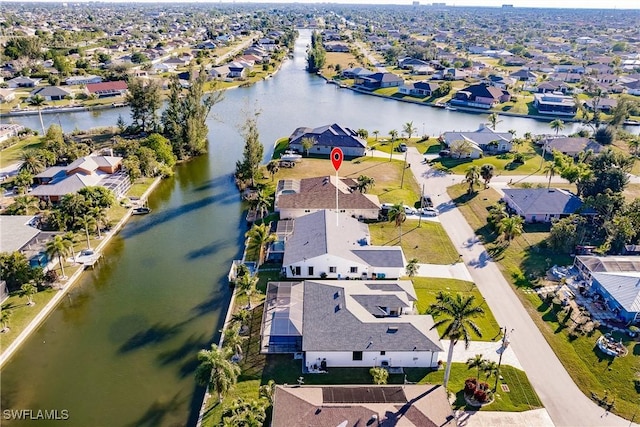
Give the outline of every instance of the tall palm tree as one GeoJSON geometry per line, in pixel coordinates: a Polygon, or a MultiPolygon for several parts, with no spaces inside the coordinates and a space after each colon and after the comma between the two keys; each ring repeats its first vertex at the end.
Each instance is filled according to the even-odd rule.
{"type": "Polygon", "coordinates": [[[489,361],[487,360],[482,368],[483,372],[485,373],[487,381],[492,375],[496,376],[499,374],[499,370],[498,363],[494,361],[489,361]]]}
{"type": "Polygon", "coordinates": [[[239,324],[240,328],[240,332],[242,333],[243,329],[246,328],[251,318],[251,312],[248,310],[243,308],[233,314],[232,318],[232,322],[239,324]]]}
{"type": "Polygon", "coordinates": [[[4,307],[0,309],[0,322],[2,325],[2,330],[0,330],[1,333],[8,332],[9,330],[9,322],[12,312],[8,309],[4,307]]]}
{"type": "Polygon", "coordinates": [[[301,145],[303,149],[304,149],[307,156],[309,155],[309,151],[313,146],[315,143],[315,139],[310,137],[305,137],[301,139],[301,145]]]}
{"type": "Polygon", "coordinates": [[[256,250],[258,253],[258,267],[264,262],[266,248],[268,244],[277,240],[277,236],[275,233],[271,233],[270,228],[270,223],[263,223],[259,225],[254,224],[251,229],[246,232],[245,236],[248,240],[247,246],[247,250],[251,252],[256,250]]]}
{"type": "Polygon", "coordinates": [[[77,219],[77,223],[84,228],[86,239],[88,249],[92,249],[91,246],[90,239],[89,228],[94,228],[97,226],[97,222],[94,217],[86,214],[77,219]]]}
{"type": "Polygon", "coordinates": [[[396,139],[398,134],[397,130],[393,129],[389,131],[389,134],[391,138],[391,142],[390,159],[391,162],[393,153],[394,147],[394,143],[396,139]]]}
{"type": "Polygon", "coordinates": [[[246,295],[248,300],[248,309],[250,310],[252,306],[252,301],[251,297],[257,293],[257,285],[259,278],[250,274],[245,275],[241,276],[237,279],[235,284],[238,288],[240,293],[246,295]]]}
{"type": "Polygon", "coordinates": [[[485,164],[480,167],[480,174],[485,184],[485,188],[487,188],[494,174],[494,166],[491,164],[485,164]]]}
{"type": "Polygon", "coordinates": [[[279,161],[277,160],[271,160],[266,166],[267,171],[268,171],[271,176],[272,182],[274,179],[275,174],[279,171],[279,161]]]}
{"type": "Polygon", "coordinates": [[[63,258],[71,252],[73,243],[68,239],[57,234],[54,238],[46,243],[46,252],[49,257],[58,257],[63,279],[65,276],[63,261],[63,258]]]}
{"type": "Polygon", "coordinates": [[[365,193],[375,185],[375,179],[371,177],[364,175],[360,175],[357,180],[357,186],[358,190],[362,193],[365,193]]]}
{"type": "Polygon", "coordinates": [[[408,261],[406,268],[406,274],[410,277],[414,277],[417,273],[420,267],[418,263],[420,261],[416,258],[412,258],[412,259],[408,261]]]}
{"type": "Polygon", "coordinates": [[[243,344],[248,337],[240,335],[239,330],[239,326],[233,326],[225,329],[224,332],[223,348],[229,348],[233,351],[236,356],[243,356],[243,344]]]}
{"type": "Polygon", "coordinates": [[[469,184],[468,194],[472,194],[475,190],[475,186],[479,181],[481,175],[480,173],[480,169],[477,165],[473,165],[468,168],[465,173],[465,181],[469,184]]]}
{"type": "Polygon", "coordinates": [[[634,153],[633,154],[637,156],[640,152],[640,137],[636,137],[629,140],[628,143],[630,151],[634,153]]]}
{"type": "Polygon", "coordinates": [[[552,130],[555,130],[556,135],[558,135],[559,131],[563,130],[565,127],[564,123],[563,121],[559,119],[554,119],[556,120],[551,121],[549,125],[552,130]]]}
{"type": "Polygon", "coordinates": [[[95,219],[96,232],[100,240],[102,238],[101,233],[101,228],[106,224],[107,218],[106,209],[105,209],[98,206],[91,209],[90,212],[91,216],[95,219]]]}
{"type": "Polygon", "coordinates": [[[380,132],[379,130],[375,130],[372,132],[375,136],[375,140],[378,141],[378,136],[380,132]]]}
{"type": "Polygon", "coordinates": [[[8,209],[9,213],[13,215],[28,215],[32,212],[39,210],[39,203],[38,199],[32,196],[26,195],[14,197],[14,202],[8,209]]]}
{"type": "Polygon", "coordinates": [[[251,208],[257,210],[255,211],[259,214],[259,218],[264,218],[268,212],[271,204],[271,198],[261,189],[256,192],[255,198],[250,201],[251,208]]]}
{"type": "Polygon", "coordinates": [[[29,98],[29,102],[28,100],[29,105],[37,107],[40,122],[42,131],[42,135],[46,134],[42,117],[41,111],[41,107],[46,104],[44,97],[40,95],[36,95],[34,96],[29,98]]]}
{"type": "Polygon", "coordinates": [[[480,372],[484,367],[487,361],[487,360],[484,359],[482,354],[476,354],[474,358],[469,358],[466,363],[469,369],[477,368],[477,374],[476,379],[479,379],[480,373],[480,372]]]}
{"type": "Polygon", "coordinates": [[[206,386],[218,394],[219,402],[222,402],[223,396],[237,383],[237,379],[240,373],[240,367],[229,360],[230,353],[228,349],[220,349],[213,343],[210,350],[201,349],[197,356],[200,363],[195,372],[196,381],[199,385],[206,386]]]}
{"type": "Polygon", "coordinates": [[[498,224],[498,231],[506,241],[508,246],[511,240],[523,233],[523,219],[518,215],[514,215],[502,219],[498,224]]]}
{"type": "Polygon", "coordinates": [[[447,317],[436,322],[431,329],[436,328],[441,325],[445,325],[445,329],[441,335],[441,339],[450,339],[450,344],[447,359],[444,380],[444,387],[447,388],[449,379],[454,346],[462,339],[465,344],[465,349],[469,348],[471,330],[480,337],[482,336],[481,330],[472,319],[484,314],[484,310],[480,306],[474,305],[475,296],[463,296],[459,293],[454,296],[440,292],[436,297],[436,303],[430,305],[428,312],[436,317],[443,315],[447,317]]]}
{"type": "Polygon", "coordinates": [[[37,287],[32,283],[26,283],[21,286],[20,291],[20,296],[22,297],[26,297],[28,302],[27,301],[27,305],[31,306],[34,305],[33,298],[33,294],[34,296],[37,292],[37,287]]]}
{"type": "Polygon", "coordinates": [[[411,139],[412,135],[416,132],[416,128],[413,125],[413,121],[412,121],[404,124],[403,128],[403,132],[407,135],[407,139],[411,139]]]}
{"type": "Polygon", "coordinates": [[[22,163],[19,168],[20,171],[24,170],[34,175],[41,173],[45,168],[45,163],[40,155],[38,150],[33,149],[29,149],[24,151],[21,156],[22,163]]]}
{"type": "Polygon", "coordinates": [[[498,123],[502,122],[502,120],[499,120],[499,117],[497,113],[490,113],[488,117],[488,124],[490,124],[492,129],[495,130],[498,123]]]}
{"type": "Polygon", "coordinates": [[[402,225],[406,220],[406,213],[404,207],[403,202],[400,202],[393,205],[389,210],[388,216],[390,222],[394,221],[395,226],[399,228],[399,241],[401,245],[402,229],[402,225]]]}
{"type": "Polygon", "coordinates": [[[549,161],[548,163],[547,161],[543,170],[546,176],[547,174],[549,178],[548,182],[548,186],[547,188],[549,191],[552,178],[556,175],[556,173],[560,171],[560,169],[559,165],[557,165],[555,161],[549,161]]]}

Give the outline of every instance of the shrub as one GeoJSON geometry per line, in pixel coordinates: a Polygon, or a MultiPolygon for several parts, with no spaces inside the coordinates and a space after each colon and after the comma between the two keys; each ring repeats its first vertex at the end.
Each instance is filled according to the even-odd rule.
{"type": "Polygon", "coordinates": [[[513,157],[512,163],[520,164],[524,164],[525,162],[525,157],[523,153],[518,153],[514,154],[514,159],[513,157]]]}
{"type": "Polygon", "coordinates": [[[465,381],[464,394],[469,397],[474,395],[475,392],[477,388],[477,380],[474,378],[469,378],[465,381]]]}
{"type": "Polygon", "coordinates": [[[608,145],[613,143],[615,139],[615,131],[612,127],[606,126],[608,127],[599,127],[596,131],[594,135],[594,139],[599,143],[604,145],[608,145]]]}
{"type": "Polygon", "coordinates": [[[485,391],[477,389],[474,393],[474,399],[479,402],[482,403],[486,402],[488,397],[487,393],[485,391]]]}

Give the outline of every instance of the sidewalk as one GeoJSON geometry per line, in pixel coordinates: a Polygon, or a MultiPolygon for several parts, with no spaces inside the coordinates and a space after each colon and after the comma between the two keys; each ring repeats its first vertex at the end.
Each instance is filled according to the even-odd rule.
{"type": "MultiPolygon", "coordinates": [[[[493,361],[498,362],[500,358],[500,352],[502,345],[501,337],[496,337],[496,341],[485,342],[483,341],[470,341],[468,349],[465,349],[464,342],[459,342],[454,347],[452,362],[466,363],[469,358],[473,358],[477,354],[482,354],[483,358],[493,361]]],[[[523,371],[523,368],[510,345],[504,351],[502,357],[502,365],[507,365],[512,366],[523,371]]],[[[444,349],[443,354],[447,354],[450,344],[450,340],[441,340],[444,349]]]]}
{"type": "Polygon", "coordinates": [[[458,414],[458,426],[467,427],[508,427],[516,426],[523,427],[553,427],[554,424],[545,408],[521,412],[503,412],[481,411],[465,411],[458,414]]]}
{"type": "Polygon", "coordinates": [[[418,264],[419,266],[418,272],[416,273],[416,277],[423,277],[444,278],[457,279],[467,281],[473,281],[473,280],[465,264],[463,263],[456,263],[454,264],[448,264],[444,265],[434,264],[418,264]]]}

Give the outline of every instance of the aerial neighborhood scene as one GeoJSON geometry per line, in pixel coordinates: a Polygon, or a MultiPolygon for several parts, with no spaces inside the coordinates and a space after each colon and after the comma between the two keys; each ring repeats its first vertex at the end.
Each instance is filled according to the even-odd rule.
{"type": "Polygon", "coordinates": [[[214,3],[0,2],[0,425],[353,427],[360,426],[638,426],[640,421],[640,8],[633,2],[461,2],[406,1],[402,4],[218,2],[214,3]]]}

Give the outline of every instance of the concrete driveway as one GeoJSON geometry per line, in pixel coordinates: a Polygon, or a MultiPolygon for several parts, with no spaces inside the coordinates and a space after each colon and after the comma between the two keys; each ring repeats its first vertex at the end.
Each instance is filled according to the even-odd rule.
{"type": "Polygon", "coordinates": [[[440,210],[440,221],[468,267],[471,276],[486,300],[499,324],[515,330],[510,335],[512,348],[556,426],[630,426],[629,421],[612,414],[605,415],[605,410],[594,403],[579,390],[554,353],[491,257],[446,192],[446,188],[456,182],[460,182],[459,178],[431,170],[428,164],[422,162],[424,156],[415,148],[410,146],[407,160],[419,184],[429,188],[434,205],[440,210]]]}

